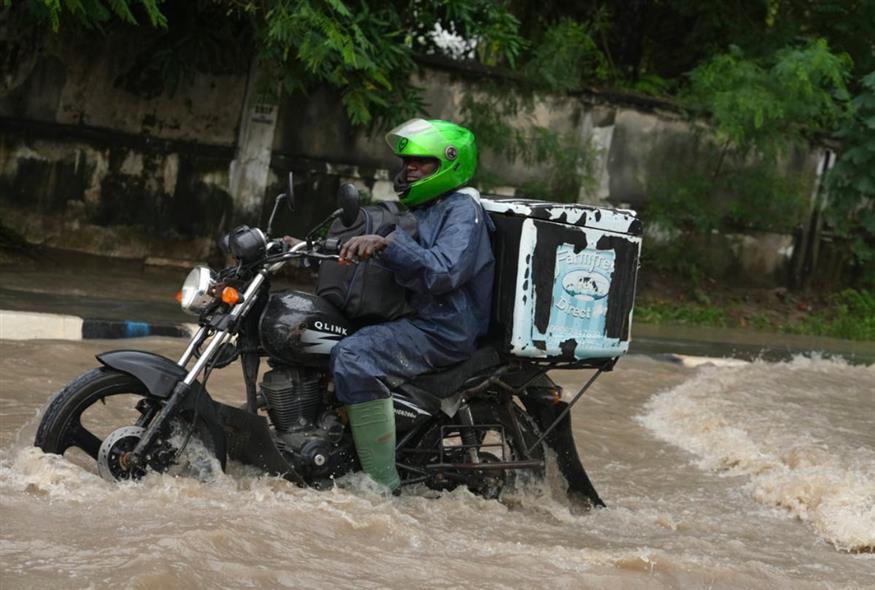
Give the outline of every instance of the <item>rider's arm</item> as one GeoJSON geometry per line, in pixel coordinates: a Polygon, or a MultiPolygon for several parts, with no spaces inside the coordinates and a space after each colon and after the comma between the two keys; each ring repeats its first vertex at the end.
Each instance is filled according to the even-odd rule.
{"type": "Polygon", "coordinates": [[[390,235],[388,247],[382,252],[380,263],[394,272],[396,280],[399,284],[415,292],[427,292],[433,295],[440,295],[453,290],[464,284],[480,270],[477,266],[481,239],[486,239],[483,214],[479,206],[472,199],[460,199],[451,203],[442,221],[441,228],[433,246],[429,248],[422,247],[404,231],[395,231],[390,235]]]}

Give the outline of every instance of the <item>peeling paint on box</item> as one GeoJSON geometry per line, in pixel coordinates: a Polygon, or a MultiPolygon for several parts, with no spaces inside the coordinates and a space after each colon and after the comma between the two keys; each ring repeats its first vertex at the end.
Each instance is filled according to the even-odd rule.
{"type": "Polygon", "coordinates": [[[641,223],[632,213],[610,209],[529,201],[500,201],[483,199],[484,208],[494,217],[517,218],[516,224],[501,223],[507,233],[502,238],[506,246],[511,240],[516,251],[516,280],[511,309],[502,310],[512,315],[508,333],[508,353],[522,358],[569,361],[614,358],[628,351],[633,301],[641,241],[641,223]]]}
{"type": "Polygon", "coordinates": [[[496,199],[485,197],[481,200],[485,210],[491,213],[505,214],[542,219],[573,225],[597,228],[602,230],[635,235],[641,235],[642,225],[635,212],[627,209],[613,209],[596,207],[578,204],[565,204],[523,199],[496,199]]]}

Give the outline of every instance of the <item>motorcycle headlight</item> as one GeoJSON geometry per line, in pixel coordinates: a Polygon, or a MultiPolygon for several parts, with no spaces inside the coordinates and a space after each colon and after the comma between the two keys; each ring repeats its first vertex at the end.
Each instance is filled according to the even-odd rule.
{"type": "Polygon", "coordinates": [[[210,293],[211,289],[214,284],[212,276],[212,271],[207,267],[203,266],[199,266],[190,271],[182,287],[181,294],[181,307],[184,312],[194,315],[199,315],[214,298],[210,293]]]}

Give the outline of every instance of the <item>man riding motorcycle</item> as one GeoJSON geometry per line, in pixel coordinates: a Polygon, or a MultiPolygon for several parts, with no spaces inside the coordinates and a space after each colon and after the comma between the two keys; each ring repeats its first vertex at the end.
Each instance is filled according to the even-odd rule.
{"type": "Polygon", "coordinates": [[[52,397],[40,421],[34,444],[46,452],[62,455],[73,446],[95,459],[100,475],[110,481],[139,480],[149,471],[164,472],[179,464],[180,453],[195,436],[223,467],[228,457],[302,485],[319,487],[360,467],[381,485],[397,491],[400,481],[395,465],[395,418],[401,433],[398,466],[405,469],[405,481],[443,490],[465,485],[473,492],[494,499],[521,471],[544,476],[544,447],[552,449],[571,496],[590,506],[603,505],[578,458],[569,411],[603,371],[609,371],[627,349],[642,226],[631,212],[542,202],[479,200],[475,189],[460,187],[471,178],[477,161],[472,133],[448,122],[413,120],[392,131],[386,139],[405,164],[395,182],[402,201],[413,210],[400,214],[395,206],[360,208],[354,186],[345,184],[339,192],[340,209],[310,233],[322,232],[330,222],[336,235],[285,246],[269,230],[280,205],[293,203],[291,174],[288,194],[278,196],[266,231],[241,225],[228,235],[227,246],[236,263],[218,271],[200,265],[190,272],[180,293],[182,310],[198,316],[198,328],[178,362],[146,351],[118,350],[97,355],[101,365],[76,378],[52,397]],[[381,257],[356,270],[325,266],[325,297],[296,291],[271,291],[271,277],[288,262],[370,259],[377,252],[381,257]],[[226,367],[237,359],[242,367],[247,402],[243,408],[213,401],[205,387],[212,369],[226,367]],[[83,414],[115,395],[140,415],[102,438],[83,424],[83,414]],[[569,403],[564,400],[548,369],[597,369],[569,403]],[[600,288],[574,305],[587,314],[553,316],[554,303],[575,295],[583,275],[600,288]],[[502,278],[496,290],[505,308],[495,311],[490,342],[474,343],[487,332],[494,276],[502,278]],[[374,317],[403,319],[353,330],[374,317]],[[266,356],[271,367],[257,384],[260,360],[266,356]],[[367,297],[376,305],[364,314],[360,302],[367,297]],[[495,257],[512,263],[497,273],[495,257]],[[495,227],[497,253],[492,254],[490,230],[495,227]],[[378,277],[367,292],[364,279],[378,277]]]}
{"type": "Polygon", "coordinates": [[[345,404],[356,448],[363,470],[375,481],[395,491],[401,484],[395,465],[395,418],[387,379],[406,380],[462,361],[474,354],[476,339],[487,334],[494,270],[494,259],[489,238],[491,220],[483,211],[473,189],[459,190],[475,173],[477,154],[474,135],[467,129],[446,121],[413,119],[388,132],[386,141],[403,163],[393,185],[401,203],[411,208],[419,226],[415,240],[404,231],[384,230],[381,235],[363,235],[352,238],[341,248],[340,259],[350,261],[364,260],[379,253],[378,263],[392,272],[399,287],[408,290],[413,314],[394,321],[365,327],[340,342],[332,351],[330,362],[337,399],[345,404]]]}

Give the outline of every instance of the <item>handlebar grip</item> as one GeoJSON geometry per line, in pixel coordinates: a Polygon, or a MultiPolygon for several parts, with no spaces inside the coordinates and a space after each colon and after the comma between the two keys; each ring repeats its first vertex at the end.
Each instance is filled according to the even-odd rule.
{"type": "Polygon", "coordinates": [[[342,240],[335,238],[329,238],[325,239],[320,249],[323,253],[330,254],[339,254],[343,244],[342,240]]]}

